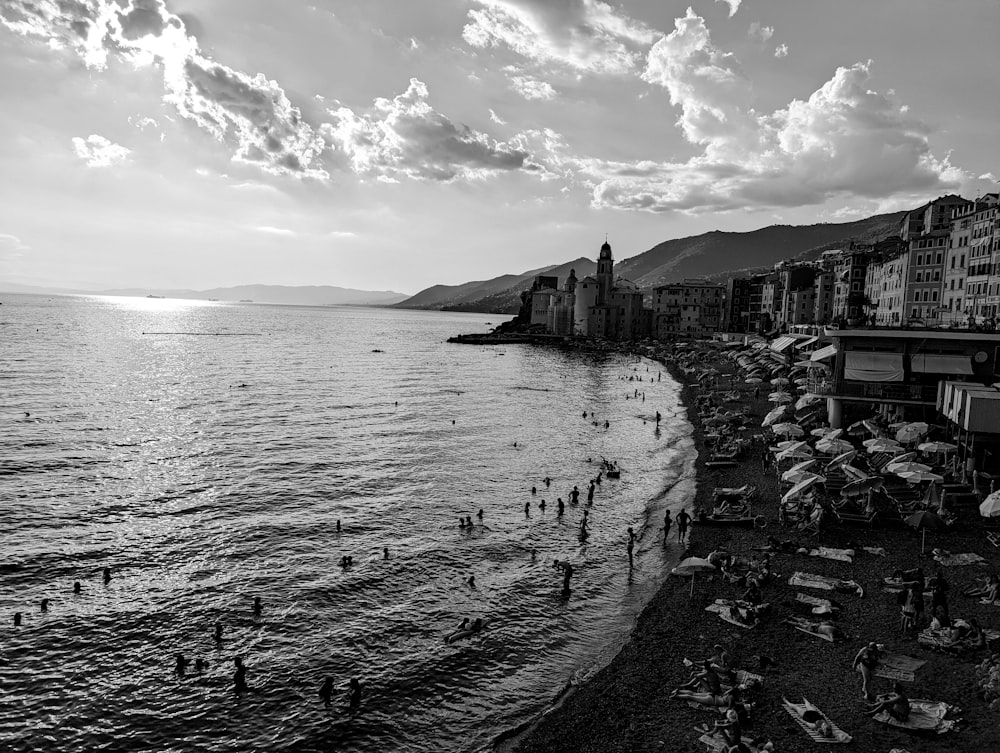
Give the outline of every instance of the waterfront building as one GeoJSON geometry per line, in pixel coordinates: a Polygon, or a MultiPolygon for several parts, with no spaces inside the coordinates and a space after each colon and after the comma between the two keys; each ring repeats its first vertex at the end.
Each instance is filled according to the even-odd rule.
{"type": "Polygon", "coordinates": [[[1000,226],[998,226],[998,195],[994,193],[983,196],[974,205],[974,210],[971,215],[968,268],[965,289],[967,312],[978,323],[982,323],[986,320],[995,320],[1000,310],[1000,276],[998,276],[998,262],[1000,262],[1000,226]]]}
{"type": "Polygon", "coordinates": [[[865,315],[865,285],[867,269],[871,260],[871,247],[852,244],[850,247],[841,251],[834,261],[834,278],[833,319],[856,323],[865,315]]]}
{"type": "Polygon", "coordinates": [[[941,306],[940,298],[943,287],[943,275],[945,268],[945,253],[951,233],[949,229],[937,229],[920,236],[910,239],[903,311],[907,324],[938,324],[941,306]]]}
{"type": "Polygon", "coordinates": [[[815,323],[814,313],[816,292],[814,287],[817,271],[815,266],[802,264],[796,265],[782,264],[777,272],[780,283],[777,290],[778,301],[775,309],[774,324],[784,332],[794,325],[815,323]]]}
{"type": "Polygon", "coordinates": [[[878,411],[893,419],[934,421],[940,381],[957,381],[984,386],[1000,381],[1000,334],[933,329],[849,329],[845,330],[827,330],[826,334],[833,338],[834,357],[830,377],[822,391],[827,397],[831,426],[838,428],[878,411]]]}
{"type": "Polygon", "coordinates": [[[751,278],[732,278],[727,281],[725,299],[724,330],[730,332],[751,332],[749,323],[750,307],[751,278]]]}
{"type": "Polygon", "coordinates": [[[832,321],[833,313],[834,274],[832,262],[828,268],[824,267],[817,271],[813,286],[813,300],[814,304],[813,315],[813,322],[818,325],[828,324],[832,321]]]}
{"type": "Polygon", "coordinates": [[[573,335],[575,330],[575,297],[577,282],[575,270],[571,268],[563,289],[550,296],[550,302],[546,325],[546,331],[551,334],[565,336],[573,335]]]}
{"type": "Polygon", "coordinates": [[[665,340],[683,336],[702,336],[722,331],[724,302],[726,288],[719,284],[713,284],[703,280],[687,279],[679,283],[673,283],[658,287],[654,291],[653,320],[654,334],[658,339],[665,340]]]}
{"type": "Polygon", "coordinates": [[[606,241],[602,244],[599,254],[596,273],[577,282],[574,303],[574,333],[583,336],[618,340],[637,339],[650,335],[651,314],[643,308],[643,294],[634,283],[622,278],[615,279],[613,269],[614,262],[610,244],[606,241]]]}
{"type": "Polygon", "coordinates": [[[946,256],[942,292],[942,311],[941,324],[951,326],[962,326],[966,324],[967,318],[965,303],[965,282],[968,276],[968,268],[967,263],[972,223],[972,217],[975,213],[976,205],[972,204],[954,209],[946,256]]]}

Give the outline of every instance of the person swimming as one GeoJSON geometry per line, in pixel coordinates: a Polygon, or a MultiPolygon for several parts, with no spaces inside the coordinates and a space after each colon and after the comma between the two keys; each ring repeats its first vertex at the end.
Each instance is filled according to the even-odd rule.
{"type": "Polygon", "coordinates": [[[79,581],[75,581],[73,586],[73,590],[74,594],[80,594],[82,591],[82,587],[80,582],[79,581]]]}
{"type": "Polygon", "coordinates": [[[233,678],[234,680],[234,693],[241,694],[247,691],[248,687],[246,680],[247,669],[243,662],[242,658],[238,656],[234,658],[234,664],[236,668],[233,678]]]}
{"type": "Polygon", "coordinates": [[[474,575],[470,575],[467,581],[468,586],[471,588],[476,588],[475,577],[474,575]]]}
{"type": "Polygon", "coordinates": [[[111,575],[111,571],[110,567],[104,567],[103,570],[102,576],[105,584],[109,583],[112,577],[111,575]]]}
{"type": "Polygon", "coordinates": [[[195,662],[195,671],[200,673],[208,669],[209,665],[208,661],[201,658],[197,658],[195,662]]]}
{"type": "Polygon", "coordinates": [[[40,603],[40,612],[47,612],[48,610],[49,598],[43,598],[40,603]]]}
{"type": "Polygon", "coordinates": [[[190,662],[182,652],[176,655],[175,672],[179,677],[184,677],[186,673],[186,669],[190,662]]]}
{"type": "Polygon", "coordinates": [[[546,503],[544,499],[542,499],[539,504],[539,506],[540,510],[544,511],[546,507],[546,503]]]}
{"type": "Polygon", "coordinates": [[[535,486],[532,486],[531,489],[531,494],[533,495],[537,494],[537,490],[535,486]]]}
{"type": "Polygon", "coordinates": [[[223,626],[221,622],[217,622],[215,625],[214,639],[216,643],[221,643],[223,639],[223,626]]]}
{"type": "Polygon", "coordinates": [[[524,508],[525,515],[529,515],[530,513],[530,502],[526,502],[524,508]]]}
{"type": "Polygon", "coordinates": [[[466,528],[470,528],[474,527],[471,516],[467,516],[466,519],[466,528]]]}
{"type": "Polygon", "coordinates": [[[332,677],[326,677],[320,687],[318,694],[323,701],[325,707],[330,708],[334,686],[332,677]]]}
{"type": "Polygon", "coordinates": [[[362,686],[358,679],[352,678],[349,682],[349,707],[352,712],[356,711],[360,705],[362,697],[362,686]]]}
{"type": "Polygon", "coordinates": [[[339,518],[336,522],[336,530],[338,533],[341,532],[342,528],[340,519],[339,518]]]}
{"type": "Polygon", "coordinates": [[[13,622],[14,626],[20,626],[22,623],[22,614],[19,612],[15,612],[13,618],[13,622]]]}
{"type": "Polygon", "coordinates": [[[477,519],[482,520],[484,516],[484,511],[481,507],[477,514],[477,519]]]}
{"type": "Polygon", "coordinates": [[[390,558],[389,554],[389,550],[388,547],[383,547],[383,558],[384,560],[388,560],[390,558]]]}

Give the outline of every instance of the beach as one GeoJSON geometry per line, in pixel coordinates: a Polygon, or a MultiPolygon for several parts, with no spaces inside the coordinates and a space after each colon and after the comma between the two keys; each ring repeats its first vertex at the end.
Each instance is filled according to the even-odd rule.
{"type": "MultiPolygon", "coordinates": [[[[767,673],[749,734],[768,736],[777,751],[813,751],[816,745],[781,706],[783,697],[798,704],[805,697],[854,740],[854,750],[887,751],[894,748],[927,751],[1000,749],[1000,726],[976,684],[975,666],[991,654],[987,649],[960,656],[921,648],[911,635],[901,635],[896,594],[883,591],[883,579],[894,571],[922,567],[929,578],[940,566],[930,555],[933,547],[982,555],[991,565],[940,567],[950,585],[949,600],[952,616],[977,619],[983,627],[995,629],[1000,623],[1000,609],[960,595],[962,590],[980,584],[982,577],[996,566],[997,550],[988,543],[974,510],[964,511],[951,531],[928,535],[927,553],[922,556],[920,534],[905,528],[883,530],[832,523],[812,537],[777,524],[779,481],[773,468],[765,472],[757,452],[731,468],[708,468],[703,427],[696,407],[697,385],[686,385],[682,392],[699,452],[697,492],[691,506],[711,509],[713,488],[754,484],[759,493],[753,512],[767,517],[766,529],[694,526],[684,555],[705,556],[717,548],[748,557],[769,537],[834,548],[856,548],[853,564],[805,554],[774,554],[772,565],[779,577],[763,589],[764,600],[775,606],[772,614],[750,630],[727,623],[704,609],[717,598],[736,599],[741,591],[717,577],[698,576],[692,597],[688,578],[669,578],[645,607],[627,644],[604,669],[549,712],[518,743],[521,753],[604,751],[704,751],[695,727],[718,719],[715,711],[695,709],[669,696],[690,674],[682,659],[700,660],[711,655],[713,644],[722,644],[743,667],[756,672],[760,655],[774,659],[778,665],[767,673]],[[947,734],[925,737],[875,722],[866,715],[860,676],[851,666],[856,652],[870,640],[885,645],[886,651],[926,661],[913,682],[905,683],[910,698],[945,702],[960,708],[958,729],[947,734]],[[855,581],[864,588],[864,596],[810,590],[811,595],[835,599],[844,607],[837,623],[850,637],[842,643],[828,643],[783,623],[796,593],[787,580],[796,571],[855,581]],[[882,548],[884,555],[865,553],[861,547],[882,548]]],[[[741,383],[742,405],[750,410],[757,426],[770,406],[741,383]]],[[[876,677],[875,692],[889,693],[892,681],[876,677]]],[[[671,365],[671,372],[682,384],[691,380],[671,365]]],[[[732,365],[721,358],[714,366],[732,371],[732,365]]],[[[678,547],[673,530],[667,547],[678,547]]]]}

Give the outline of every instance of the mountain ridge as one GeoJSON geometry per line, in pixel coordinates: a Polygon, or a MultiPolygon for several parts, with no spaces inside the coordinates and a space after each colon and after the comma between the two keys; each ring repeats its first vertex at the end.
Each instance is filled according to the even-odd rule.
{"type": "MultiPolygon", "coordinates": [[[[806,261],[817,258],[823,251],[847,245],[851,241],[870,242],[896,232],[905,211],[878,215],[846,223],[816,223],[809,225],[773,225],[746,232],[714,230],[698,235],[664,241],[643,252],[615,263],[615,275],[631,280],[648,294],[657,286],[690,278],[707,278],[715,282],[738,275],[770,270],[776,262],[787,259],[806,261]]],[[[496,278],[451,286],[432,286],[395,305],[400,308],[423,308],[513,314],[519,309],[521,292],[528,289],[535,274],[554,274],[564,280],[570,268],[575,268],[578,279],[595,272],[597,263],[583,256],[572,261],[547,266],[517,275],[502,275],[496,278]]]]}

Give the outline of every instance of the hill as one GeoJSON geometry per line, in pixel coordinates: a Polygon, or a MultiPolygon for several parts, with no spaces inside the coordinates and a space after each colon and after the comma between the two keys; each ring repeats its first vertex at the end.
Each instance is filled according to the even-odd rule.
{"type": "MultiPolygon", "coordinates": [[[[748,232],[713,231],[696,236],[665,241],[638,255],[616,262],[615,273],[634,282],[643,290],[650,293],[657,286],[691,277],[707,277],[716,281],[770,269],[779,261],[787,259],[813,260],[823,251],[844,246],[853,241],[871,242],[896,232],[904,212],[874,216],[850,223],[828,223],[803,226],[775,225],[748,232]]],[[[554,274],[563,282],[571,267],[575,267],[578,278],[595,272],[596,263],[582,257],[572,262],[546,267],[516,275],[510,275],[453,286],[433,286],[396,305],[406,308],[429,308],[511,314],[517,312],[521,292],[529,287],[536,274],[554,274]]]]}

